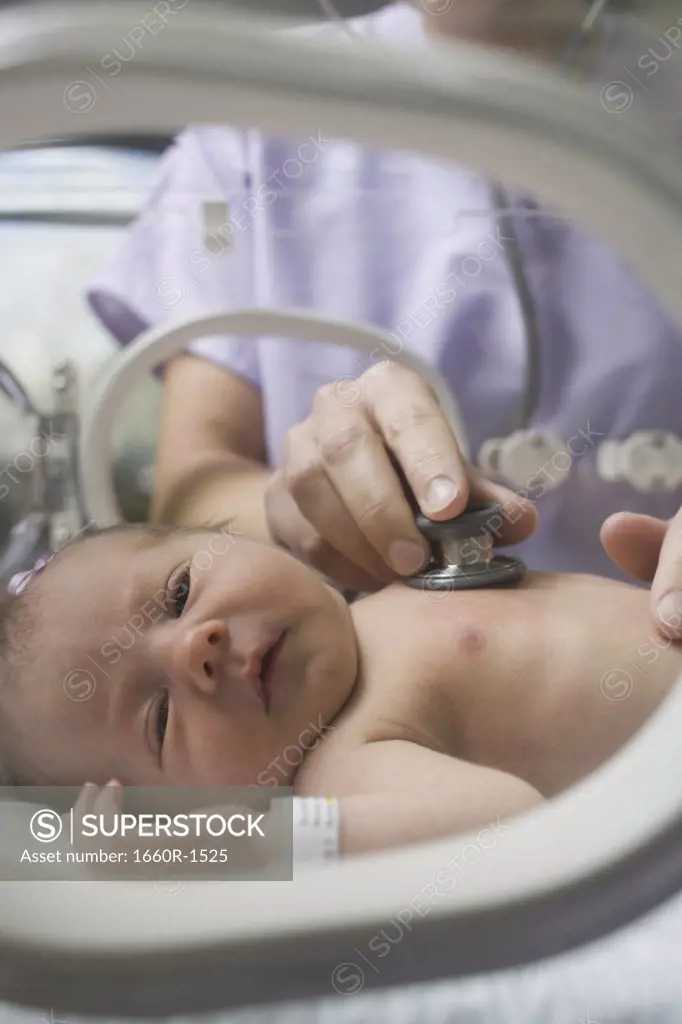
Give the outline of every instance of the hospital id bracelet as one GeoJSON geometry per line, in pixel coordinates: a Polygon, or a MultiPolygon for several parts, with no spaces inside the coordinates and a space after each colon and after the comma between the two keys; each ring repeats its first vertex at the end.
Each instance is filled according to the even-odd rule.
{"type": "Polygon", "coordinates": [[[338,799],[330,797],[293,797],[293,858],[295,864],[337,860],[339,856],[340,810],[338,799]]]}

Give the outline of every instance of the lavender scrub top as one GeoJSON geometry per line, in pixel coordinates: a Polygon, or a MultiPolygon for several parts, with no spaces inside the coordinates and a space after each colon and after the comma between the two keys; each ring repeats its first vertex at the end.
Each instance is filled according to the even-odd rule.
{"type": "MultiPolygon", "coordinates": [[[[537,534],[517,550],[533,569],[617,574],[597,538],[602,521],[623,508],[668,518],[682,505],[682,487],[668,493],[641,493],[628,482],[605,482],[597,472],[597,449],[606,439],[625,439],[638,430],[663,430],[682,436],[682,336],[650,291],[606,245],[525,196],[512,195],[512,220],[496,217],[492,185],[479,172],[409,153],[369,151],[356,143],[329,138],[323,126],[309,138],[289,141],[222,126],[189,126],[163,156],[157,184],[142,212],[87,295],[93,310],[121,345],[128,345],[148,326],[240,307],[296,308],[383,328],[438,369],[453,390],[466,424],[473,462],[488,438],[503,438],[523,426],[552,431],[576,456],[558,489],[535,488],[541,522],[537,534]],[[528,337],[505,239],[512,224],[534,310],[537,358],[535,399],[519,422],[519,406],[530,374],[528,337]]],[[[265,337],[250,339],[232,336],[201,339],[191,351],[251,382],[262,394],[269,465],[279,465],[286,431],[309,415],[314,394],[325,383],[358,375],[372,363],[357,351],[265,337]]],[[[664,131],[676,131],[682,79],[682,30],[663,36],[624,15],[609,15],[593,85],[606,119],[639,108],[660,119],[664,131]]],[[[395,45],[428,47],[417,10],[405,3],[397,3],[353,22],[356,31],[395,45]]]]}

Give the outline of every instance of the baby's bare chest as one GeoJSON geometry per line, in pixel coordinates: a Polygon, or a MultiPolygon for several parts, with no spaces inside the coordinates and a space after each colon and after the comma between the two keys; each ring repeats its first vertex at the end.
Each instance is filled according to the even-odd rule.
{"type": "MultiPolygon", "coordinates": [[[[448,755],[512,772],[532,781],[547,777],[553,764],[560,764],[559,777],[573,773],[572,752],[585,748],[585,723],[602,719],[606,703],[600,683],[634,638],[645,639],[648,626],[646,595],[626,587],[588,577],[533,577],[517,589],[442,595],[441,599],[400,588],[385,591],[356,606],[354,617],[363,667],[355,694],[310,765],[311,771],[342,786],[344,769],[355,748],[367,742],[396,739],[413,742],[448,755]]],[[[590,743],[598,751],[608,737],[590,743]]]]}
{"type": "MultiPolygon", "coordinates": [[[[473,704],[469,695],[476,690],[480,697],[491,679],[499,679],[504,671],[510,677],[520,677],[518,650],[515,654],[507,635],[511,627],[496,621],[482,600],[435,603],[417,592],[397,588],[372,597],[353,611],[360,652],[361,669],[355,692],[301,772],[299,783],[339,782],[356,749],[367,743],[397,740],[413,743],[449,756],[463,757],[463,745],[471,732],[472,717],[481,719],[479,702],[473,704]]],[[[479,730],[485,730],[485,723],[479,719],[479,730]]]]}

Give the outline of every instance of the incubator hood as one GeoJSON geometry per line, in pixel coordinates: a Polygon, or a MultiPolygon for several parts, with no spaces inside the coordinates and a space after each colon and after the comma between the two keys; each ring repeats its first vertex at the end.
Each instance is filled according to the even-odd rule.
{"type": "MultiPolygon", "coordinates": [[[[296,136],[323,131],[379,147],[412,150],[474,166],[559,208],[619,249],[682,325],[679,251],[682,234],[682,186],[678,151],[652,123],[609,115],[597,97],[520,62],[460,47],[455,59],[395,56],[372,45],[275,37],[248,21],[226,18],[224,5],[190,4],[176,27],[158,34],[83,116],[68,110],[63,98],[147,12],[148,5],[121,3],[99,7],[53,4],[0,12],[0,147],[60,137],[177,131],[190,122],[228,123],[296,136]]],[[[0,996],[13,1002],[97,1015],[162,1016],[333,994],[332,972],[397,916],[467,841],[466,836],[300,873],[293,882],[248,884],[190,883],[171,899],[149,883],[2,883],[0,895],[0,996]]],[[[603,936],[648,911],[682,888],[682,688],[677,688],[631,743],[597,773],[540,810],[517,820],[491,856],[422,919],[414,919],[409,936],[382,963],[381,973],[366,972],[365,990],[448,978],[527,963],[603,936]]],[[[92,401],[85,427],[103,429],[99,408],[134,357],[132,350],[122,356],[92,401]]],[[[153,337],[137,351],[149,360],[153,337]]],[[[186,331],[178,327],[173,345],[186,341],[186,331]]]]}

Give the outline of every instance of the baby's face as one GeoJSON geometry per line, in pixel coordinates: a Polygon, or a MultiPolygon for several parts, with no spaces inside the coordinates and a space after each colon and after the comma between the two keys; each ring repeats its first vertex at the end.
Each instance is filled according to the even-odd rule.
{"type": "Polygon", "coordinates": [[[289,784],[305,752],[340,710],[353,689],[357,668],[356,642],[350,616],[343,600],[308,569],[281,551],[218,532],[180,532],[161,538],[136,532],[95,537],[66,550],[45,572],[40,595],[40,628],[45,634],[45,651],[31,669],[30,683],[22,689],[22,710],[30,743],[39,745],[39,758],[52,782],[73,785],[118,779],[125,785],[240,786],[254,784],[289,784]]]}

